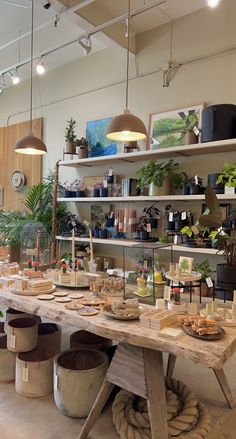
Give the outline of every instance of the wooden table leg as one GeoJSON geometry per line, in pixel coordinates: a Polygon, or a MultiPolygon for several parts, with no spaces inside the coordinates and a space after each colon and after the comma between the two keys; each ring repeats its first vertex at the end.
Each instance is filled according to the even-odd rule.
{"type": "Polygon", "coordinates": [[[235,402],[230,389],[226,376],[224,372],[223,368],[221,369],[213,369],[214,372],[217,379],[228,404],[229,408],[234,408],[235,404],[235,402]]]}
{"type": "Polygon", "coordinates": [[[177,358],[174,354],[169,354],[168,358],[167,369],[166,376],[168,377],[172,377],[173,375],[174,370],[177,358]]]}
{"type": "Polygon", "coordinates": [[[105,379],[97,397],[92,408],[78,437],[78,439],[85,439],[91,430],[93,426],[100,414],[112,391],[115,385],[109,382],[105,379]]]}
{"type": "Polygon", "coordinates": [[[162,352],[145,348],[144,349],[144,367],[146,380],[147,392],[147,403],[150,422],[152,437],[152,439],[168,439],[167,411],[166,406],[166,398],[165,383],[162,352]]]}

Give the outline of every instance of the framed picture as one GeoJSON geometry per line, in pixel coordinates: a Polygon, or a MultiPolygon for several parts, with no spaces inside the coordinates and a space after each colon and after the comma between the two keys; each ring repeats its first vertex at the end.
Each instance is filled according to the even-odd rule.
{"type": "Polygon", "coordinates": [[[201,113],[204,107],[204,104],[201,105],[195,105],[188,107],[177,109],[171,110],[167,112],[152,114],[149,117],[149,148],[152,149],[165,148],[177,146],[183,146],[185,143],[185,134],[184,132],[186,120],[187,117],[197,115],[197,121],[195,125],[197,128],[201,128],[201,113]]]}
{"type": "Polygon", "coordinates": [[[109,117],[107,118],[101,119],[93,121],[88,121],[86,131],[86,139],[89,145],[89,152],[88,156],[91,157],[105,156],[109,155],[113,155],[117,154],[117,143],[109,139],[107,139],[106,134],[107,128],[113,117],[109,117]]]}
{"type": "Polygon", "coordinates": [[[194,258],[187,257],[181,256],[179,258],[179,268],[181,268],[184,275],[191,275],[192,273],[193,264],[194,258]]]}

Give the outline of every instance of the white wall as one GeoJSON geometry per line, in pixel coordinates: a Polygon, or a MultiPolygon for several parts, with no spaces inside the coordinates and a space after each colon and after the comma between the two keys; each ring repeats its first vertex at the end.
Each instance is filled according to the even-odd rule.
{"type": "MultiPolygon", "coordinates": [[[[173,33],[173,58],[178,63],[185,63],[176,72],[168,88],[163,88],[161,68],[165,67],[169,59],[170,27],[166,25],[137,36],[137,43],[139,52],[136,59],[137,73],[133,57],[130,77],[138,76],[130,81],[130,109],[144,120],[148,126],[148,114],[200,103],[235,103],[236,99],[235,77],[236,65],[236,52],[232,50],[223,56],[211,57],[202,61],[186,62],[203,55],[210,55],[214,52],[231,48],[236,44],[235,22],[236,10],[236,0],[223,0],[217,9],[204,8],[199,11],[174,22],[173,33]]],[[[78,121],[79,136],[85,135],[86,121],[115,115],[123,111],[124,103],[125,52],[117,47],[94,54],[47,73],[44,78],[37,79],[36,90],[36,105],[42,105],[42,109],[34,113],[44,117],[45,142],[48,148],[48,155],[44,163],[44,174],[46,175],[49,167],[53,168],[55,161],[61,158],[64,141],[64,131],[66,120],[72,116],[78,121]]],[[[16,88],[10,87],[0,98],[0,124],[5,125],[8,118],[11,124],[28,118],[26,111],[28,107],[28,83],[23,83],[16,88]]],[[[232,153],[206,156],[202,159],[181,159],[182,166],[191,174],[197,173],[205,178],[208,172],[220,170],[224,161],[236,161],[236,155],[232,153]]],[[[106,169],[95,168],[82,171],[80,175],[101,175],[106,169]]],[[[126,164],[115,170],[120,174],[133,173],[134,167],[126,164]]],[[[60,175],[62,180],[76,172],[63,170],[60,175]]],[[[88,214],[84,206],[81,214],[88,214]]]]}

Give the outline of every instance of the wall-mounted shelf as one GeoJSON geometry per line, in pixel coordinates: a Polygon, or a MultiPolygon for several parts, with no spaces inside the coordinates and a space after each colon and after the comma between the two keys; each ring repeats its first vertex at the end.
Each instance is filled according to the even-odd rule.
{"type": "MultiPolygon", "coordinates": [[[[83,197],[79,198],[75,197],[67,198],[58,198],[58,202],[99,202],[97,203],[104,202],[110,202],[108,203],[117,202],[130,202],[134,201],[136,202],[140,202],[171,201],[200,201],[205,200],[205,194],[197,195],[183,195],[174,195],[152,196],[139,196],[117,197],[83,197]]],[[[236,200],[236,194],[229,194],[231,195],[223,194],[217,194],[218,200],[236,200]]]]}
{"type": "MultiPolygon", "coordinates": [[[[170,243],[169,246],[163,244],[163,247],[158,248],[162,250],[172,251],[171,250],[179,252],[196,253],[200,254],[217,255],[221,256],[223,254],[222,250],[220,253],[217,249],[209,248],[202,248],[188,247],[180,245],[175,245],[170,243]]],[[[124,239],[109,239],[93,238],[93,243],[98,244],[130,247],[131,246],[136,246],[142,244],[145,246],[147,244],[146,242],[136,241],[124,239]]],[[[63,241],[72,241],[72,238],[70,237],[57,236],[55,239],[63,241]]],[[[89,238],[87,237],[82,238],[77,236],[75,239],[76,242],[89,242],[89,238]]]]}
{"type": "Polygon", "coordinates": [[[228,139],[219,141],[202,143],[174,147],[142,151],[125,154],[121,154],[106,156],[96,157],[81,159],[61,161],[59,166],[76,167],[87,167],[109,165],[123,161],[125,162],[132,163],[140,161],[145,161],[153,159],[157,159],[172,158],[176,156],[181,156],[186,157],[205,154],[219,153],[223,153],[232,151],[236,151],[236,139],[228,139]]]}

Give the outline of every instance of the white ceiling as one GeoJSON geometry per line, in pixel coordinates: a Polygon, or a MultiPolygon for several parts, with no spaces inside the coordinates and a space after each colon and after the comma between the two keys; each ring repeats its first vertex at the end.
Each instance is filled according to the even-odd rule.
{"type": "MultiPolygon", "coordinates": [[[[86,16],[89,12],[96,16],[96,10],[103,12],[106,18],[103,22],[126,13],[127,9],[127,0],[52,0],[52,7],[47,10],[43,8],[44,0],[35,0],[35,46],[34,53],[38,54],[50,48],[67,42],[77,38],[86,30],[97,24],[86,16]],[[80,5],[85,3],[85,7],[80,9],[77,13],[73,12],[69,14],[63,9],[63,3],[70,7],[78,4],[80,5]],[[54,27],[54,17],[57,12],[65,12],[60,14],[60,20],[57,27],[54,27]],[[41,26],[39,30],[37,26],[41,26]]],[[[30,37],[29,35],[18,41],[12,42],[20,35],[30,31],[31,7],[31,0],[4,0],[0,0],[0,72],[17,63],[19,59],[23,60],[29,57],[30,49],[30,37]],[[13,6],[18,3],[21,7],[13,6]]],[[[168,15],[174,19],[198,10],[206,5],[205,0],[168,0],[159,8],[155,8],[134,18],[134,29],[136,34],[143,32],[154,27],[160,26],[168,21],[168,15]]],[[[82,50],[77,43],[72,46],[67,47],[49,55],[45,61],[48,70],[58,67],[84,55],[82,50]]],[[[111,40],[106,36],[99,33],[92,37],[92,53],[96,51],[101,50],[108,45],[111,45],[111,40]]],[[[151,2],[154,0],[131,0],[131,8],[135,9],[151,2]]],[[[29,67],[25,66],[20,72],[24,80],[29,76],[29,67]]],[[[7,85],[10,85],[10,80],[7,78],[7,85]]]]}

